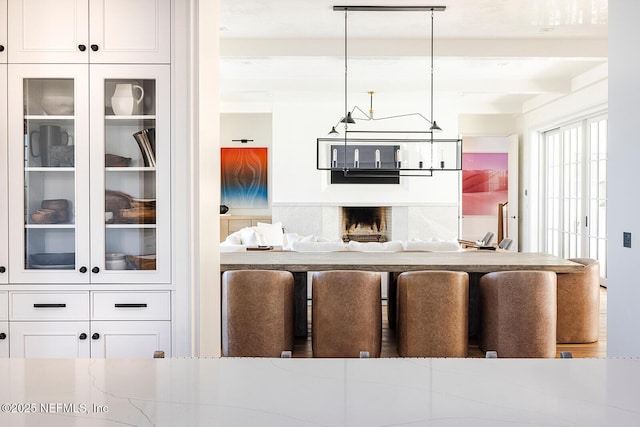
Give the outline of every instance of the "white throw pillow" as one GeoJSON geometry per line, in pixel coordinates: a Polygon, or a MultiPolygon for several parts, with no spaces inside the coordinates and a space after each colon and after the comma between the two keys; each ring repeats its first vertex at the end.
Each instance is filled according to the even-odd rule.
{"type": "Polygon", "coordinates": [[[248,246],[257,246],[262,244],[258,234],[254,228],[255,227],[245,227],[239,231],[241,238],[241,244],[248,246]]]}
{"type": "Polygon", "coordinates": [[[273,224],[257,222],[256,231],[258,235],[262,245],[279,246],[284,246],[284,235],[281,221],[273,224]]]}
{"type": "Polygon", "coordinates": [[[233,233],[228,235],[226,239],[224,240],[223,244],[228,245],[241,245],[242,243],[241,235],[240,231],[237,231],[233,233]]]}
{"type": "Polygon", "coordinates": [[[347,246],[348,250],[352,251],[373,252],[392,252],[401,251],[404,249],[403,245],[401,241],[391,241],[382,243],[378,242],[364,242],[350,241],[347,246]]]}
{"type": "Polygon", "coordinates": [[[341,251],[345,250],[345,244],[342,242],[305,242],[300,241],[292,243],[291,247],[292,251],[307,252],[326,252],[341,251]]]}

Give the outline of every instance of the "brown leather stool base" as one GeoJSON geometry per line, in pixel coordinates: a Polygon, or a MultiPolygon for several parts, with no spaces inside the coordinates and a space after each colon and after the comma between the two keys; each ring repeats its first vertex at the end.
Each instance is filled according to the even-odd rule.
{"type": "Polygon", "coordinates": [[[599,335],[600,281],[599,264],[597,260],[586,258],[575,258],[569,260],[585,265],[585,273],[565,273],[557,275],[557,343],[589,343],[598,341],[599,335]]]}
{"type": "Polygon", "coordinates": [[[379,273],[346,270],[314,272],[312,282],[312,348],[314,357],[334,357],[357,358],[362,350],[368,352],[370,357],[379,357],[381,350],[382,320],[381,299],[381,281],[379,273]]]}
{"type": "Polygon", "coordinates": [[[399,275],[397,283],[397,346],[398,354],[403,357],[466,357],[468,350],[468,301],[469,279],[467,273],[447,271],[421,271],[419,272],[406,272],[399,275]]]}
{"type": "Polygon", "coordinates": [[[552,272],[536,271],[489,272],[480,279],[480,302],[481,320],[479,345],[482,351],[497,351],[498,357],[539,357],[554,358],[556,354],[556,274],[552,272]]]}
{"type": "Polygon", "coordinates": [[[294,331],[294,280],[291,272],[267,270],[239,270],[224,272],[222,276],[222,348],[223,356],[242,357],[280,357],[283,351],[293,351],[294,331]]]}

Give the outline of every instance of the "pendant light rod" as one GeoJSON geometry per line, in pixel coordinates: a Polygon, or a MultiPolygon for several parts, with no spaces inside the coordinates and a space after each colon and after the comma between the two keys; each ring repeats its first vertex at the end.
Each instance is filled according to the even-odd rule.
{"type": "Polygon", "coordinates": [[[346,5],[344,6],[333,6],[333,10],[336,11],[344,10],[347,11],[376,11],[387,12],[391,11],[410,12],[417,11],[421,12],[430,11],[445,11],[447,6],[350,6],[346,5]]]}

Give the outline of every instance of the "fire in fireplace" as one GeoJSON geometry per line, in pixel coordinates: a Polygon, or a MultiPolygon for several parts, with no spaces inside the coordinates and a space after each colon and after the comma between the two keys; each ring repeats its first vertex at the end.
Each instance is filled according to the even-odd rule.
{"type": "Polygon", "coordinates": [[[389,240],[391,208],[387,207],[342,207],[341,211],[342,217],[342,228],[341,232],[343,240],[346,242],[353,240],[363,242],[371,241],[378,242],[383,242],[389,240]]]}

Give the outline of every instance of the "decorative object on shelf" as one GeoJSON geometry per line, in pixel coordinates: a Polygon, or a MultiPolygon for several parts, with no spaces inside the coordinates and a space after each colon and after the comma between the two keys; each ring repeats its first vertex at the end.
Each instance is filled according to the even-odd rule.
{"type": "Polygon", "coordinates": [[[136,199],[125,193],[111,190],[105,190],[105,213],[111,213],[111,223],[122,224],[154,224],[156,221],[156,199],[136,199]]]}
{"type": "Polygon", "coordinates": [[[236,208],[263,208],[268,207],[268,195],[267,178],[268,152],[266,147],[246,148],[226,148],[221,148],[221,200],[222,204],[236,208]]]}
{"type": "Polygon", "coordinates": [[[75,253],[37,253],[29,255],[30,264],[29,268],[38,269],[73,269],[75,266],[75,253]]]}
{"type": "Polygon", "coordinates": [[[150,129],[143,129],[133,134],[133,136],[136,141],[138,145],[142,155],[143,161],[145,167],[156,167],[155,152],[155,148],[151,141],[150,136],[150,129]]]}
{"type": "Polygon", "coordinates": [[[106,153],[105,156],[105,167],[129,167],[131,164],[132,158],[106,153]]]}
{"type": "Polygon", "coordinates": [[[42,88],[42,95],[40,101],[40,106],[46,115],[74,115],[74,82],[70,79],[52,79],[50,80],[44,80],[42,88]]]}
{"type": "Polygon", "coordinates": [[[461,171],[462,139],[435,139],[433,134],[442,131],[434,119],[433,97],[434,57],[434,12],[446,10],[446,6],[334,6],[333,11],[344,11],[344,61],[345,65],[344,84],[344,115],[331,129],[329,135],[333,138],[317,138],[317,170],[332,170],[332,183],[336,174],[340,173],[344,175],[344,179],[336,178],[336,182],[355,182],[396,183],[399,176],[432,176],[434,171],[461,171]],[[389,11],[431,12],[430,66],[430,118],[418,112],[381,117],[374,117],[373,100],[374,91],[369,91],[370,105],[368,114],[356,105],[350,112],[348,108],[348,11],[390,12],[389,11]],[[349,125],[361,121],[371,122],[406,117],[415,116],[424,120],[428,127],[416,130],[403,130],[393,131],[387,130],[353,131],[349,130],[349,125]],[[390,146],[395,147],[394,161],[386,165],[380,157],[380,152],[390,146]],[[379,145],[381,149],[372,151],[373,157],[366,161],[362,158],[361,145],[379,145]],[[344,138],[335,138],[340,134],[335,128],[344,123],[344,138]],[[335,144],[342,140],[341,146],[335,144]]]}
{"type": "Polygon", "coordinates": [[[225,214],[229,211],[229,207],[225,205],[220,205],[220,214],[225,214]]]}
{"type": "Polygon", "coordinates": [[[41,125],[38,130],[34,130],[29,133],[29,147],[32,158],[40,158],[41,167],[73,166],[73,153],[74,155],[73,145],[69,146],[70,136],[66,131],[62,131],[61,127],[56,125],[41,125]],[[56,148],[64,146],[71,147],[62,150],[56,148]],[[38,148],[38,152],[33,151],[36,145],[38,148]],[[63,143],[63,136],[65,137],[63,143]],[[37,135],[37,138],[33,137],[37,135]],[[34,140],[37,139],[37,143],[34,140]]]}
{"type": "Polygon", "coordinates": [[[30,215],[33,223],[40,224],[51,224],[64,223],[68,222],[70,217],[69,210],[69,201],[65,199],[50,199],[41,201],[41,208],[30,215]]]}
{"type": "Polygon", "coordinates": [[[133,265],[135,269],[140,270],[156,270],[156,254],[152,254],[150,255],[142,255],[138,256],[130,255],[127,256],[127,260],[133,265]]]}
{"type": "Polygon", "coordinates": [[[138,108],[144,96],[144,90],[141,85],[124,83],[116,84],[114,94],[111,99],[112,108],[115,115],[131,115],[138,112],[138,108]],[[134,91],[139,90],[140,94],[138,98],[134,97],[134,91]]]}
{"type": "Polygon", "coordinates": [[[121,253],[106,253],[105,256],[105,265],[107,270],[123,270],[127,269],[128,264],[127,262],[126,255],[121,253]]]}

